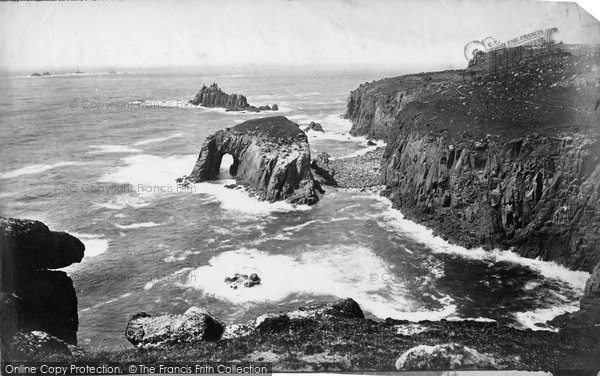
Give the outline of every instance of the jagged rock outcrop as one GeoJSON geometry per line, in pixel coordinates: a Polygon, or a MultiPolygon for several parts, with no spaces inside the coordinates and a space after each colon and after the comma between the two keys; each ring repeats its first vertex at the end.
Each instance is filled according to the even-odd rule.
{"type": "Polygon", "coordinates": [[[188,102],[194,105],[199,105],[212,108],[216,107],[223,108],[229,111],[249,111],[253,112],[268,111],[277,111],[279,107],[275,104],[271,107],[267,105],[256,107],[249,104],[245,96],[238,94],[227,94],[220,89],[216,83],[214,83],[208,87],[204,85],[191,101],[188,102]]]}
{"type": "Polygon", "coordinates": [[[320,132],[324,132],[324,131],[321,124],[313,121],[311,121],[307,127],[304,128],[305,132],[311,130],[320,132]]]}
{"type": "Polygon", "coordinates": [[[235,176],[237,182],[243,185],[260,199],[271,202],[285,200],[292,203],[313,205],[318,201],[315,183],[310,167],[310,150],[306,135],[296,124],[281,116],[250,120],[227,129],[219,131],[207,138],[202,146],[197,162],[187,180],[193,182],[198,182],[217,179],[223,155],[230,154],[233,158],[233,163],[230,168],[230,173],[235,176]]]}
{"type": "Polygon", "coordinates": [[[253,287],[260,284],[261,280],[259,276],[255,273],[250,274],[250,276],[243,274],[235,273],[234,277],[226,277],[224,281],[230,288],[235,289],[239,287],[243,287],[248,288],[253,287]]]}
{"type": "Polygon", "coordinates": [[[206,310],[196,307],[191,307],[184,313],[180,315],[174,315],[152,316],[144,312],[133,315],[129,321],[125,332],[127,340],[135,346],[139,348],[149,348],[165,346],[183,343],[194,343],[200,341],[215,341],[221,338],[225,325],[215,318],[206,310]]]}
{"type": "Polygon", "coordinates": [[[44,224],[38,221],[9,218],[0,218],[0,262],[2,270],[0,292],[2,315],[2,342],[9,345],[12,337],[18,331],[43,331],[70,344],[76,344],[77,340],[76,333],[78,328],[77,299],[72,281],[65,272],[46,270],[64,267],[82,261],[85,247],[78,239],[66,233],[50,231],[44,224]]]}
{"type": "Polygon", "coordinates": [[[519,61],[495,71],[450,71],[404,76],[362,85],[349,98],[347,116],[353,123],[352,134],[386,139],[388,143],[381,164],[381,180],[387,187],[384,194],[409,218],[425,224],[447,239],[466,246],[513,248],[521,255],[553,260],[573,268],[590,271],[600,260],[600,144],[598,100],[600,96],[600,51],[565,46],[539,59],[532,58],[519,61]]]}

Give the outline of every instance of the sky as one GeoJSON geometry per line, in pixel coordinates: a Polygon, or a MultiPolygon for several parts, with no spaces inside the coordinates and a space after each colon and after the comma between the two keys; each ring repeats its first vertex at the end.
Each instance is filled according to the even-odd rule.
{"type": "Polygon", "coordinates": [[[224,66],[261,69],[280,66],[298,67],[303,69],[369,67],[375,69],[402,67],[408,71],[460,68],[467,64],[462,51],[467,42],[491,36],[501,41],[542,28],[559,27],[556,39],[567,43],[600,42],[600,29],[596,20],[574,3],[506,0],[290,0],[275,0],[167,1],[151,0],[147,1],[99,2],[13,2],[0,4],[0,67],[2,71],[30,73],[36,71],[74,71],[77,67],[86,72],[102,70],[195,69],[224,66]]]}

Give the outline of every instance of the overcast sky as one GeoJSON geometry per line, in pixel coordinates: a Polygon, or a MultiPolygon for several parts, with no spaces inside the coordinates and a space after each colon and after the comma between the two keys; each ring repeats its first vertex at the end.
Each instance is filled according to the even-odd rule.
{"type": "Polygon", "coordinates": [[[404,67],[408,71],[464,67],[466,63],[463,53],[464,44],[472,40],[492,36],[501,41],[542,28],[559,27],[557,39],[566,42],[598,42],[600,34],[597,22],[573,3],[564,3],[506,0],[411,0],[407,1],[369,0],[332,0],[186,1],[170,2],[156,1],[31,3],[15,2],[0,4],[0,64],[3,70],[26,72],[43,70],[58,71],[73,71],[78,65],[83,72],[105,69],[170,69],[214,67],[223,65],[258,68],[279,65],[310,67],[368,66],[374,68],[404,67]]]}

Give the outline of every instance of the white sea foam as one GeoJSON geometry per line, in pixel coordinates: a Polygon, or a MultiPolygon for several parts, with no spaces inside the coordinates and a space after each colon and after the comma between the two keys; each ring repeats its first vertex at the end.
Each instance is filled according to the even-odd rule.
{"type": "Polygon", "coordinates": [[[97,149],[89,152],[91,154],[126,153],[135,153],[142,151],[139,149],[132,148],[128,146],[122,145],[93,145],[89,148],[97,149]]]}
{"type": "Polygon", "coordinates": [[[177,138],[181,137],[184,134],[180,133],[176,133],[178,134],[173,134],[173,135],[160,138],[155,138],[139,141],[134,143],[134,145],[138,146],[150,144],[160,142],[166,141],[170,139],[177,138]]]}
{"type": "Polygon", "coordinates": [[[352,157],[364,154],[379,147],[386,147],[386,142],[379,140],[372,140],[376,145],[366,145],[369,140],[366,136],[352,136],[349,132],[352,126],[351,121],[343,118],[335,114],[330,115],[311,117],[304,115],[294,115],[287,117],[291,120],[298,122],[303,130],[312,120],[322,125],[324,132],[311,130],[305,131],[310,142],[313,142],[313,148],[318,149],[320,143],[328,141],[349,142],[362,145],[361,149],[343,156],[342,158],[352,157]]]}
{"type": "MultiPolygon", "coordinates": [[[[524,266],[539,273],[546,278],[565,282],[581,294],[589,276],[587,272],[569,270],[565,267],[552,262],[522,257],[511,251],[496,250],[486,251],[481,248],[469,249],[456,245],[451,244],[439,237],[433,235],[433,231],[421,225],[405,219],[400,212],[391,208],[391,204],[386,198],[376,197],[383,209],[382,220],[378,221],[381,226],[393,228],[397,231],[413,238],[421,243],[426,245],[435,253],[453,254],[467,259],[478,260],[484,260],[490,262],[508,262],[524,266]]],[[[556,300],[551,307],[544,307],[525,312],[515,313],[515,318],[523,327],[538,330],[552,330],[545,327],[536,326],[535,323],[542,323],[558,315],[578,310],[578,302],[562,297],[559,293],[555,293],[556,300]]],[[[528,283],[524,288],[533,290],[536,286],[528,283]]]]}
{"type": "Polygon", "coordinates": [[[221,179],[214,181],[210,181],[194,184],[193,193],[210,195],[214,199],[218,201],[223,209],[241,212],[244,213],[258,215],[267,215],[274,212],[289,211],[304,211],[311,210],[311,207],[307,205],[299,205],[293,204],[283,201],[279,201],[271,203],[259,200],[249,195],[246,189],[242,188],[232,189],[225,187],[236,183],[235,179],[221,179]]]}
{"type": "Polygon", "coordinates": [[[91,309],[95,309],[105,305],[111,304],[122,299],[124,299],[132,295],[130,294],[132,293],[125,293],[117,297],[109,299],[105,301],[94,304],[93,306],[85,309],[82,309],[82,313],[91,309]]]}
{"type": "Polygon", "coordinates": [[[433,236],[433,230],[404,218],[401,212],[392,208],[391,202],[384,198],[377,196],[372,196],[378,200],[383,211],[378,222],[382,227],[390,227],[401,233],[409,236],[423,244],[427,245],[433,252],[451,254],[469,259],[484,260],[495,262],[508,262],[521,265],[526,266],[547,278],[554,279],[566,282],[576,289],[582,291],[589,276],[588,272],[570,270],[553,262],[527,258],[521,256],[509,250],[493,250],[487,251],[482,248],[469,249],[456,245],[450,243],[437,236],[433,236]]]}
{"type": "Polygon", "coordinates": [[[163,157],[152,155],[140,154],[121,159],[127,164],[125,166],[119,167],[113,172],[103,176],[98,180],[105,182],[127,183],[133,186],[135,192],[140,194],[151,193],[165,193],[169,187],[173,190],[176,190],[176,186],[175,179],[190,172],[194,165],[197,155],[176,155],[169,157],[163,157]],[[145,192],[151,188],[155,188],[150,192],[145,192]],[[162,190],[158,188],[166,188],[162,190]]]}
{"type": "Polygon", "coordinates": [[[134,208],[138,208],[147,207],[152,204],[143,198],[135,195],[125,194],[114,196],[110,201],[101,203],[95,203],[96,206],[111,210],[121,210],[129,207],[134,208]]]}
{"type": "Polygon", "coordinates": [[[83,162],[69,161],[65,162],[60,162],[52,164],[36,164],[30,165],[17,169],[1,173],[0,174],[0,179],[8,179],[17,177],[25,175],[35,174],[39,173],[59,167],[79,165],[85,164],[83,162]]]}
{"type": "Polygon", "coordinates": [[[254,249],[242,249],[224,252],[210,259],[209,264],[193,270],[184,286],[200,290],[209,295],[238,304],[254,302],[280,301],[293,294],[332,295],[340,298],[353,297],[363,309],[381,318],[390,317],[415,320],[443,318],[451,314],[456,310],[450,301],[446,301],[441,311],[413,311],[414,305],[405,298],[407,291],[402,281],[387,281],[369,279],[374,274],[391,273],[388,264],[367,247],[338,245],[316,251],[309,250],[295,255],[276,255],[254,249]],[[224,278],[237,273],[257,273],[262,279],[261,284],[250,289],[245,288],[234,290],[223,283],[224,278]]]}
{"type": "Polygon", "coordinates": [[[319,220],[310,220],[312,221],[308,221],[299,225],[286,227],[282,229],[282,231],[289,232],[297,231],[302,229],[305,227],[310,225],[314,223],[319,223],[323,221],[319,220]]]}
{"type": "Polygon", "coordinates": [[[153,288],[156,285],[163,282],[178,281],[185,280],[185,277],[183,280],[180,275],[185,272],[188,271],[192,270],[192,268],[188,267],[175,271],[174,273],[163,277],[157,278],[155,278],[148,282],[144,285],[144,290],[148,290],[153,288]]]}
{"type": "Polygon", "coordinates": [[[99,255],[105,252],[108,248],[109,244],[109,240],[102,237],[102,235],[91,234],[79,233],[70,232],[70,234],[80,239],[83,243],[85,245],[84,260],[88,257],[94,257],[99,255]]]}
{"type": "Polygon", "coordinates": [[[133,229],[146,228],[159,226],[161,225],[154,222],[144,222],[142,223],[135,223],[128,225],[122,225],[116,224],[115,226],[120,229],[127,230],[133,229]]]}
{"type": "Polygon", "coordinates": [[[518,312],[514,314],[515,319],[525,328],[528,328],[534,330],[545,330],[558,331],[558,329],[542,326],[534,325],[537,323],[543,323],[557,316],[567,313],[576,311],[580,308],[578,302],[568,303],[565,302],[561,303],[556,303],[551,307],[546,307],[524,312],[518,312]]]}

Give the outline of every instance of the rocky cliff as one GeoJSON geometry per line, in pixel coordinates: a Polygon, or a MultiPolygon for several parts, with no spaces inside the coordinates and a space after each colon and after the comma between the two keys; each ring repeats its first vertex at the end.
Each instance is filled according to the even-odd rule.
{"type": "MultiPolygon", "coordinates": [[[[575,269],[591,271],[600,260],[600,54],[598,47],[561,46],[540,56],[532,56],[490,69],[476,65],[464,70],[408,75],[364,84],[350,94],[346,116],[353,122],[352,134],[386,139],[388,143],[381,162],[381,181],[386,187],[384,193],[407,217],[432,227],[440,236],[468,247],[511,248],[523,256],[555,261],[575,269]]],[[[594,304],[585,305],[599,313],[597,296],[594,304]]]]}
{"type": "Polygon", "coordinates": [[[249,111],[253,112],[268,111],[277,111],[279,107],[275,104],[271,107],[267,105],[257,107],[249,105],[246,97],[239,94],[227,94],[220,89],[216,83],[214,83],[208,87],[204,85],[191,101],[189,101],[192,105],[215,108],[214,107],[224,108],[229,111],[249,111]]]}
{"type": "Polygon", "coordinates": [[[233,163],[230,168],[230,172],[240,184],[246,187],[260,199],[272,202],[282,200],[286,200],[292,203],[312,205],[318,201],[315,182],[310,167],[310,150],[306,135],[296,124],[281,116],[250,120],[218,132],[208,137],[203,144],[196,164],[187,179],[193,182],[198,182],[217,179],[223,155],[230,154],[233,158],[233,163]]]}
{"type": "Polygon", "coordinates": [[[0,218],[0,245],[1,283],[0,288],[2,316],[1,338],[3,352],[10,344],[15,334],[36,331],[41,331],[71,344],[76,344],[77,340],[76,334],[78,327],[77,300],[72,281],[65,272],[48,270],[64,267],[82,261],[85,246],[78,239],[66,233],[50,231],[43,223],[37,221],[8,218],[0,218]]]}

